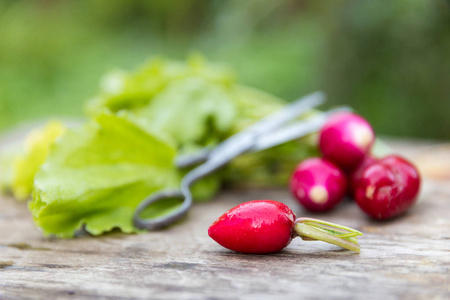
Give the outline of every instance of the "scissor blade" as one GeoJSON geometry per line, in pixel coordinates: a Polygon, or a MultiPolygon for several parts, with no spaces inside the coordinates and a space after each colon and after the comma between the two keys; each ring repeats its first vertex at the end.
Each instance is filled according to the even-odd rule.
{"type": "Polygon", "coordinates": [[[277,129],[278,127],[291,121],[308,111],[312,108],[320,105],[325,102],[326,97],[324,92],[314,92],[298,99],[288,104],[276,112],[266,117],[250,126],[239,133],[234,136],[236,136],[242,133],[253,132],[257,134],[263,133],[277,129]]]}
{"type": "Polygon", "coordinates": [[[257,139],[254,146],[249,151],[254,152],[260,151],[285,143],[308,135],[315,132],[319,131],[320,129],[325,123],[329,116],[337,112],[346,111],[350,111],[350,109],[346,107],[342,107],[335,109],[313,116],[307,120],[303,120],[273,131],[266,134],[260,135],[257,139]]]}
{"type": "Polygon", "coordinates": [[[177,167],[184,168],[210,159],[221,160],[225,160],[238,153],[246,152],[253,148],[253,145],[260,135],[264,135],[275,130],[280,127],[298,117],[316,106],[322,104],[325,100],[325,94],[322,92],[316,92],[300,98],[292,103],[288,104],[276,112],[251,125],[240,132],[230,137],[221,143],[215,148],[210,150],[206,149],[192,155],[184,155],[177,158],[175,163],[177,167]]]}

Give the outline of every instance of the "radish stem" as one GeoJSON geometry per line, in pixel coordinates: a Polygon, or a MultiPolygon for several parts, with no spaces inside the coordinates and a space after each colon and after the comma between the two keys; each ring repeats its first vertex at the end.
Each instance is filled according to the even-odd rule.
{"type": "Polygon", "coordinates": [[[304,240],[318,240],[330,243],[355,252],[360,253],[360,247],[357,241],[357,236],[363,235],[362,233],[354,229],[344,226],[311,218],[298,218],[295,222],[294,229],[298,236],[304,240]]]}

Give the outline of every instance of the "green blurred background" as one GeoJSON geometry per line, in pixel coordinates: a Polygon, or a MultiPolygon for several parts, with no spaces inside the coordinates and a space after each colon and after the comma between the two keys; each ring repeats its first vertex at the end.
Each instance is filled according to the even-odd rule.
{"type": "Polygon", "coordinates": [[[208,1],[196,0],[110,1],[0,0],[0,131],[26,120],[42,119],[51,116],[80,116],[83,111],[83,103],[95,94],[102,74],[116,68],[134,69],[151,55],[163,55],[182,60],[193,51],[200,51],[210,60],[225,62],[235,69],[241,82],[266,90],[288,100],[317,89],[325,90],[329,97],[329,105],[349,104],[369,120],[379,134],[434,139],[450,139],[450,2],[443,0],[350,1],[284,0],[208,1]]]}

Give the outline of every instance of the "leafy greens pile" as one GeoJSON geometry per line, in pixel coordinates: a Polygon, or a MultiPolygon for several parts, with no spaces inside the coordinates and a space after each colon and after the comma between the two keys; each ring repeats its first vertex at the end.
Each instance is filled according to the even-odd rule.
{"type": "MultiPolygon", "coordinates": [[[[67,130],[59,123],[52,123],[34,134],[33,141],[24,153],[14,158],[12,166],[8,166],[8,174],[0,185],[10,189],[17,198],[25,198],[32,191],[32,200],[29,205],[35,223],[45,234],[66,238],[71,237],[82,228],[96,236],[117,227],[124,232],[138,232],[132,223],[132,216],[138,203],[157,190],[177,186],[186,170],[177,170],[173,163],[176,155],[190,153],[205,147],[213,147],[226,138],[283,106],[283,101],[269,94],[237,83],[231,71],[224,66],[207,63],[201,57],[193,56],[186,62],[179,62],[158,58],[150,61],[134,72],[117,71],[107,75],[102,82],[98,95],[87,103],[88,122],[77,128],[67,130]]],[[[254,185],[264,185],[285,184],[290,172],[298,161],[314,154],[315,148],[307,138],[273,148],[260,153],[247,154],[237,159],[218,173],[202,180],[194,186],[194,199],[199,200],[211,198],[224,183],[254,185]]],[[[155,204],[146,214],[153,217],[164,214],[179,203],[168,202],[155,204]]]]}

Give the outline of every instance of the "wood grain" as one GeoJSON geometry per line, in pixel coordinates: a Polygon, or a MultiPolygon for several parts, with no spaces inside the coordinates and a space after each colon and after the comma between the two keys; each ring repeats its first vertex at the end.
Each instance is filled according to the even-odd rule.
{"type": "MultiPolygon", "coordinates": [[[[211,202],[195,205],[184,222],[166,230],[137,235],[128,235],[116,232],[99,237],[85,237],[68,240],[47,239],[34,227],[25,204],[6,197],[0,198],[0,299],[76,299],[80,298],[103,299],[310,299],[450,299],[450,179],[443,170],[437,174],[424,167],[425,181],[419,201],[406,215],[388,222],[376,222],[366,217],[349,198],[331,213],[324,215],[310,215],[293,202],[286,189],[254,190],[237,190],[224,192],[211,202]],[[296,239],[282,252],[270,255],[247,255],[235,253],[222,248],[207,236],[207,227],[224,211],[239,203],[255,199],[273,199],[285,202],[295,210],[298,216],[313,216],[356,228],[365,234],[360,238],[361,250],[360,255],[320,242],[306,242],[296,239]]],[[[420,168],[431,164],[442,165],[432,159],[450,159],[450,146],[431,143],[394,143],[394,147],[419,163],[420,168]],[[445,149],[436,156],[436,149],[445,149]]]]}

